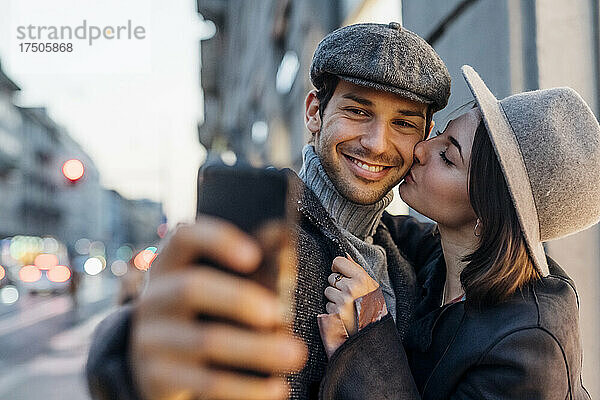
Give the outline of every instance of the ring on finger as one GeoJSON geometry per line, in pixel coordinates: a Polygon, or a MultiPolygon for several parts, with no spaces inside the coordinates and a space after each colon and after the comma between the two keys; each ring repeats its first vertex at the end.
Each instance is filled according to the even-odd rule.
{"type": "Polygon", "coordinates": [[[336,286],[339,281],[344,278],[344,277],[345,276],[340,273],[338,273],[334,280],[333,284],[332,286],[337,289],[338,289],[337,286],[336,286]]]}

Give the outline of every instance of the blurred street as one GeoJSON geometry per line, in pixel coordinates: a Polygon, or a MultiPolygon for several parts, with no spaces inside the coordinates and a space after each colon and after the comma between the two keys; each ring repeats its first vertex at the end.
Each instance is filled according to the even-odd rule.
{"type": "Polygon", "coordinates": [[[83,372],[91,335],[95,327],[110,311],[114,305],[115,294],[118,288],[118,281],[105,275],[87,276],[82,280],[77,299],[78,307],[74,309],[70,294],[47,296],[24,294],[16,303],[9,305],[0,305],[0,400],[36,399],[41,398],[50,400],[67,399],[77,400],[89,398],[83,372]]]}

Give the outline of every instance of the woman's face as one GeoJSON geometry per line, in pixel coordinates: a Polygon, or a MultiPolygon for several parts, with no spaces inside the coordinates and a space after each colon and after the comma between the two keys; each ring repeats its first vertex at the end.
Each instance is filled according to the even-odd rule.
{"type": "Polygon", "coordinates": [[[417,211],[435,221],[441,226],[456,229],[468,228],[472,230],[477,218],[470,203],[468,191],[469,166],[472,146],[475,132],[481,120],[481,114],[477,107],[450,122],[444,132],[416,145],[414,151],[414,164],[399,188],[400,195],[407,204],[417,211]]]}

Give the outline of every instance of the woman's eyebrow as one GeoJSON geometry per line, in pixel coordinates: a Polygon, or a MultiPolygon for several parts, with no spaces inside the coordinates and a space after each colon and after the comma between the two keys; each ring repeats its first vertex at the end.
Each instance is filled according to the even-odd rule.
{"type": "Polygon", "coordinates": [[[450,136],[448,136],[448,140],[458,149],[460,157],[464,164],[464,158],[463,158],[461,145],[459,143],[454,137],[450,136]]]}

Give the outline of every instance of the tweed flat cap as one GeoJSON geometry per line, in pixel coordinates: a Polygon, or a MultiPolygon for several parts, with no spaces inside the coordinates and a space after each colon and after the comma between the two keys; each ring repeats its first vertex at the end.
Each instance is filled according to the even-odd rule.
{"type": "Polygon", "coordinates": [[[327,35],[319,44],[314,54],[310,72],[311,80],[317,89],[321,88],[325,74],[333,74],[346,81],[375,89],[394,93],[415,101],[431,105],[434,112],[446,107],[450,93],[451,78],[445,65],[432,47],[423,39],[414,33],[404,28],[397,21],[386,24],[363,23],[342,27],[327,35]]]}
{"type": "Polygon", "coordinates": [[[600,127],[593,113],[577,92],[570,88],[557,88],[520,93],[498,101],[471,66],[462,66],[462,72],[480,109],[492,143],[506,180],[526,241],[535,263],[544,276],[549,273],[542,242],[563,237],[586,228],[600,221],[600,127]]]}

